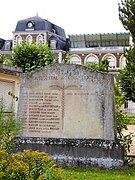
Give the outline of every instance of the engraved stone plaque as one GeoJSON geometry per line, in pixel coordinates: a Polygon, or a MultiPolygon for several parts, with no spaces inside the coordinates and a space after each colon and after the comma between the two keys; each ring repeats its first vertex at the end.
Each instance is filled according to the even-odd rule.
{"type": "Polygon", "coordinates": [[[29,73],[25,73],[21,75],[21,80],[19,101],[18,112],[18,117],[24,118],[24,124],[23,129],[22,136],[27,137],[34,137],[57,138],[75,138],[98,139],[113,140],[115,139],[114,102],[113,83],[113,79],[111,75],[107,73],[103,73],[95,71],[89,68],[78,65],[72,65],[57,64],[44,67],[36,71],[29,73]]]}

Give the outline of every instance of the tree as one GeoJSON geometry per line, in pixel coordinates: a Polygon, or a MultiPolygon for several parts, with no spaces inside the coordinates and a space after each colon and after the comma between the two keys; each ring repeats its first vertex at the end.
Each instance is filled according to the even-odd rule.
{"type": "Polygon", "coordinates": [[[56,62],[56,58],[53,53],[50,49],[47,44],[44,44],[40,43],[37,45],[34,43],[31,44],[25,41],[24,41],[20,44],[16,45],[13,49],[13,53],[11,57],[11,61],[13,66],[17,67],[21,67],[24,73],[25,72],[29,72],[41,67],[51,64],[55,62],[56,62]]]}
{"type": "Polygon", "coordinates": [[[130,49],[125,51],[126,63],[126,65],[124,69],[122,70],[120,70],[119,77],[120,86],[122,93],[123,91],[123,96],[125,96],[125,99],[128,100],[135,102],[135,48],[130,48],[130,49]]]}
{"type": "MultiPolygon", "coordinates": [[[[127,49],[124,51],[124,55],[126,59],[126,65],[124,69],[120,71],[119,75],[120,83],[120,87],[122,92],[125,97],[126,100],[130,100],[134,102],[135,102],[135,48],[134,46],[127,49]]],[[[131,35],[134,45],[135,43],[135,0],[121,0],[121,4],[119,4],[119,17],[125,29],[129,31],[131,35]]]]}
{"type": "Polygon", "coordinates": [[[135,0],[121,0],[121,4],[119,4],[119,18],[121,21],[125,29],[129,31],[132,37],[134,44],[135,42],[135,0]]]}
{"type": "Polygon", "coordinates": [[[115,100],[115,115],[116,119],[117,131],[117,141],[124,146],[125,151],[126,155],[129,150],[130,152],[130,148],[132,141],[133,134],[131,133],[130,133],[126,135],[123,132],[123,130],[128,130],[127,124],[129,123],[129,119],[127,114],[124,114],[121,110],[121,106],[126,103],[126,101],[121,92],[119,89],[119,84],[115,83],[114,84],[115,100]]]}
{"type": "Polygon", "coordinates": [[[4,55],[0,54],[0,63],[3,64],[5,60],[6,59],[4,55]]]}

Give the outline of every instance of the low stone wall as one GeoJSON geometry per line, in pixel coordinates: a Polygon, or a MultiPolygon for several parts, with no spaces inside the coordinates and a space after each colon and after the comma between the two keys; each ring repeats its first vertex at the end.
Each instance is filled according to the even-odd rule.
{"type": "Polygon", "coordinates": [[[5,65],[0,63],[0,73],[2,73],[12,75],[19,76],[20,74],[21,72],[22,74],[22,69],[18,67],[8,66],[10,65],[5,65]]]}
{"type": "Polygon", "coordinates": [[[109,169],[112,168],[118,168],[123,166],[124,164],[124,151],[123,147],[119,144],[116,144],[114,141],[104,140],[80,139],[62,139],[42,138],[18,138],[16,149],[16,151],[20,151],[25,149],[42,151],[48,153],[50,157],[52,157],[59,165],[71,167],[84,167],[82,168],[91,167],[101,167],[109,169]]]}

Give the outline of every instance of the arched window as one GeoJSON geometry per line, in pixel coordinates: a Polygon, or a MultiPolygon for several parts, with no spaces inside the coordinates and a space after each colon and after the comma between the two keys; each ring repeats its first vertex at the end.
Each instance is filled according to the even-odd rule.
{"type": "Polygon", "coordinates": [[[123,54],[120,58],[120,63],[119,61],[120,67],[122,70],[126,65],[126,59],[123,54]]]}
{"type": "Polygon", "coordinates": [[[94,63],[98,64],[99,62],[99,60],[97,56],[93,54],[90,54],[86,56],[84,62],[87,63],[94,63]]]}
{"type": "Polygon", "coordinates": [[[70,64],[81,64],[81,60],[80,56],[79,56],[75,54],[73,55],[71,55],[70,58],[70,64]]]}
{"type": "Polygon", "coordinates": [[[116,57],[112,54],[107,54],[103,56],[102,61],[104,58],[108,58],[109,62],[109,69],[111,70],[112,69],[116,69],[116,57]]]}
{"type": "Polygon", "coordinates": [[[16,37],[16,44],[20,44],[22,41],[22,37],[20,35],[16,37]]]}
{"type": "Polygon", "coordinates": [[[42,35],[38,35],[36,39],[36,43],[38,44],[40,42],[44,43],[43,42],[43,36],[42,35]]]}
{"type": "Polygon", "coordinates": [[[32,43],[33,39],[31,35],[28,35],[26,38],[29,43],[32,43]]]}
{"type": "Polygon", "coordinates": [[[56,49],[56,47],[57,41],[55,40],[50,40],[50,48],[52,49],[56,49]]]}

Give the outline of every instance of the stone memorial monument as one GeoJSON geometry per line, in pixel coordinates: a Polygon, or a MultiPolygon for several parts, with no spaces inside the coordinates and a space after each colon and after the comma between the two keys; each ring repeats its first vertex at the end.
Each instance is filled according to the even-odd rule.
{"type": "Polygon", "coordinates": [[[122,166],[124,161],[123,158],[123,147],[115,142],[116,134],[116,129],[114,111],[114,96],[113,77],[108,73],[99,72],[79,65],[74,65],[56,64],[47,66],[30,73],[21,74],[20,89],[18,112],[18,117],[24,119],[24,124],[21,136],[18,140],[21,149],[29,149],[43,151],[47,153],[60,164],[77,167],[96,166],[110,168],[122,166]]]}

